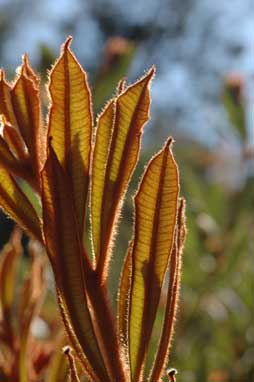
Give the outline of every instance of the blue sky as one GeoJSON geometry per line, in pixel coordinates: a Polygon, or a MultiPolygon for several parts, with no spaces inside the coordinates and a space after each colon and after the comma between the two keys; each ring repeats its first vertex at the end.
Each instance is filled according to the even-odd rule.
{"type": "MultiPolygon", "coordinates": [[[[184,129],[192,133],[201,140],[216,143],[222,129],[227,129],[227,118],[220,102],[220,95],[223,78],[229,72],[240,72],[245,76],[249,91],[250,76],[254,71],[254,11],[253,0],[183,0],[191,5],[183,22],[183,31],[175,38],[167,36],[154,45],[151,52],[147,43],[141,44],[130,72],[131,78],[138,76],[154,62],[158,67],[156,80],[153,85],[153,111],[174,122],[176,128],[184,129]]],[[[10,4],[20,9],[12,23],[12,30],[9,39],[5,42],[0,64],[14,69],[20,62],[20,57],[25,50],[31,57],[31,61],[36,64],[39,43],[45,43],[57,53],[65,37],[63,26],[71,20],[76,19],[73,48],[83,65],[87,68],[92,67],[99,60],[105,37],[91,9],[102,6],[115,20],[128,26],[150,24],[165,28],[179,17],[176,0],[131,0],[127,3],[120,0],[84,0],[46,0],[42,1],[22,0],[0,0],[0,10],[3,14],[10,4]],[[80,12],[80,3],[82,3],[82,16],[80,12]]]]}

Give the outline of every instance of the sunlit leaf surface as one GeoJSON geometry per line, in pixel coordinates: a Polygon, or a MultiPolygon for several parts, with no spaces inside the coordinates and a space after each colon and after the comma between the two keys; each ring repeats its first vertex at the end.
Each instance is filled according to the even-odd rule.
{"type": "Polygon", "coordinates": [[[54,66],[50,74],[49,90],[51,101],[51,105],[49,113],[49,136],[52,137],[52,145],[59,161],[70,175],[70,180],[74,198],[74,204],[76,211],[80,233],[82,233],[84,228],[84,223],[86,199],[88,188],[90,159],[90,155],[92,124],[91,97],[85,73],[70,49],[71,38],[68,38],[63,46],[61,55],[54,66]]]}
{"type": "Polygon", "coordinates": [[[135,214],[134,241],[132,254],[133,268],[132,284],[130,302],[130,320],[129,324],[131,369],[133,381],[138,381],[142,372],[142,367],[147,350],[153,326],[158,305],[161,289],[173,244],[177,210],[179,186],[178,183],[178,173],[176,164],[173,158],[170,146],[172,141],[170,139],[163,149],[152,159],[147,168],[135,199],[135,214]]]}
{"type": "MultiPolygon", "coordinates": [[[[120,81],[115,94],[98,117],[96,127],[93,132],[93,114],[91,96],[86,74],[70,49],[72,38],[68,37],[62,47],[60,55],[49,74],[48,94],[49,98],[49,111],[46,120],[42,119],[40,101],[40,79],[31,67],[27,55],[23,55],[23,64],[18,68],[15,81],[9,84],[4,77],[4,72],[0,71],[0,204],[5,212],[45,247],[53,269],[58,304],[70,347],[64,348],[69,364],[69,377],[72,382],[82,381],[81,368],[86,382],[144,382],[144,367],[149,364],[147,356],[166,271],[170,268],[170,280],[167,286],[167,303],[161,338],[150,377],[152,382],[157,382],[163,375],[174,324],[180,274],[182,235],[180,212],[183,203],[179,198],[178,170],[171,151],[172,138],[168,140],[163,149],[149,162],[135,198],[134,234],[128,248],[119,283],[117,311],[115,316],[108,290],[108,272],[124,198],[139,158],[143,128],[150,116],[150,87],[155,71],[154,66],[139,80],[127,87],[125,78],[120,81]],[[91,244],[86,235],[91,231],[91,244]],[[87,206],[90,218],[86,212],[87,206]]],[[[32,348],[30,342],[32,321],[38,314],[43,298],[45,285],[44,264],[38,257],[31,255],[33,259],[30,277],[25,279],[20,295],[18,324],[19,336],[15,335],[12,343],[7,343],[9,367],[6,373],[14,380],[26,381],[40,379],[40,369],[47,356],[43,351],[32,352],[31,360],[26,364],[27,357],[32,348]]],[[[10,252],[10,262],[2,267],[8,271],[6,278],[0,271],[0,281],[7,283],[1,291],[2,315],[6,327],[12,334],[12,327],[7,325],[6,311],[13,305],[13,279],[16,257],[10,252]]],[[[55,357],[49,370],[49,375],[53,382],[66,377],[67,368],[65,361],[61,370],[61,357],[55,357]]]]}
{"type": "Polygon", "coordinates": [[[130,179],[138,159],[143,126],[149,118],[150,103],[149,86],[154,74],[154,68],[152,68],[143,78],[127,88],[116,99],[109,103],[98,119],[92,169],[91,206],[92,229],[94,250],[98,263],[98,271],[100,275],[107,272],[107,263],[113,243],[112,243],[122,202],[130,179]]]}
{"type": "Polygon", "coordinates": [[[88,307],[85,287],[84,272],[83,253],[74,213],[73,202],[67,176],[61,166],[53,150],[54,149],[50,149],[50,154],[42,174],[42,186],[43,192],[42,196],[43,206],[44,231],[46,242],[46,247],[52,263],[58,289],[64,304],[63,309],[67,308],[66,315],[70,321],[78,341],[89,362],[101,378],[105,378],[105,372],[99,349],[93,328],[91,317],[88,307]]]}

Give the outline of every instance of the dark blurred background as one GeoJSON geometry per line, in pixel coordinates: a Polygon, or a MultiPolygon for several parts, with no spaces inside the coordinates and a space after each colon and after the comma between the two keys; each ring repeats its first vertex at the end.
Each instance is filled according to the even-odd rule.
{"type": "MultiPolygon", "coordinates": [[[[145,128],[144,141],[140,163],[136,171],[127,198],[113,262],[111,289],[116,294],[117,279],[128,242],[131,236],[132,211],[132,198],[145,163],[152,154],[161,147],[166,137],[171,135],[175,138],[174,152],[180,168],[182,194],[187,200],[187,217],[188,235],[184,257],[182,290],[177,327],[169,364],[179,370],[178,382],[208,382],[254,382],[254,376],[254,159],[254,5],[253,0],[67,0],[0,0],[0,67],[5,67],[9,80],[15,75],[15,69],[21,62],[21,54],[27,52],[34,67],[40,72],[44,84],[47,80],[45,73],[58,55],[60,45],[70,33],[74,37],[72,48],[87,72],[93,93],[95,109],[97,113],[112,94],[119,79],[127,74],[129,82],[142,75],[152,64],[156,65],[157,73],[152,86],[152,119],[145,128]]],[[[7,239],[12,224],[2,216],[1,243],[7,239]]],[[[46,93],[42,89],[46,109],[47,102],[46,93]]]]}

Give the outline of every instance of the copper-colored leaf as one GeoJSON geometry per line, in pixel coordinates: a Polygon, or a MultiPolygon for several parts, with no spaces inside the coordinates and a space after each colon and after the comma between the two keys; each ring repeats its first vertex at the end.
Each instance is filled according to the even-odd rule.
{"type": "Polygon", "coordinates": [[[170,271],[167,295],[167,301],[164,318],[163,328],[154,363],[149,380],[152,382],[157,382],[162,376],[164,370],[167,365],[170,346],[174,328],[175,317],[177,308],[177,303],[179,291],[181,268],[181,259],[185,236],[185,203],[183,199],[181,199],[179,204],[177,222],[177,228],[175,234],[175,238],[174,245],[170,261],[170,271]]]}
{"type": "Polygon", "coordinates": [[[135,222],[133,252],[132,250],[133,271],[131,292],[130,299],[130,319],[129,324],[131,372],[133,381],[139,381],[142,375],[143,366],[147,351],[154,323],[162,286],[166,270],[173,245],[176,221],[178,194],[179,189],[178,180],[178,170],[171,151],[171,139],[169,139],[163,149],[152,159],[147,168],[144,175],[135,198],[135,222]]]}
{"type": "Polygon", "coordinates": [[[49,136],[53,138],[52,145],[59,161],[70,175],[70,181],[72,190],[74,197],[74,204],[76,212],[80,234],[82,235],[84,228],[84,223],[86,199],[88,190],[90,153],[92,126],[91,96],[87,81],[86,75],[70,49],[71,38],[69,36],[62,48],[62,53],[51,71],[50,76],[49,90],[51,99],[51,105],[49,115],[49,136]]]}
{"type": "Polygon", "coordinates": [[[25,75],[34,83],[35,87],[39,87],[40,83],[40,79],[38,75],[35,72],[31,66],[29,62],[29,60],[27,54],[24,54],[23,59],[23,70],[25,75]]]}
{"type": "Polygon", "coordinates": [[[21,247],[21,232],[15,228],[10,240],[4,248],[1,253],[0,274],[0,315],[3,332],[2,334],[8,343],[9,344],[13,345],[12,320],[12,316],[11,316],[13,304],[15,282],[17,270],[18,260],[22,250],[21,247]]]}
{"type": "Polygon", "coordinates": [[[13,154],[22,159],[26,159],[25,151],[25,147],[24,143],[21,138],[15,114],[13,108],[11,93],[11,87],[5,79],[3,70],[0,70],[0,108],[1,122],[3,129],[3,133],[4,137],[10,148],[13,152],[13,154]],[[10,129],[10,135],[8,133],[10,129]]]}
{"type": "Polygon", "coordinates": [[[13,109],[11,97],[11,87],[7,81],[5,79],[4,71],[0,69],[0,114],[3,114],[6,118],[9,123],[13,126],[17,126],[17,123],[15,115],[13,109]]]}
{"type": "Polygon", "coordinates": [[[42,241],[41,235],[40,222],[38,217],[33,207],[12,176],[10,176],[6,170],[0,167],[0,206],[6,213],[8,215],[36,239],[42,241]]]}
{"type": "Polygon", "coordinates": [[[98,381],[98,377],[92,368],[86,356],[78,339],[74,330],[71,318],[69,312],[68,314],[68,309],[64,300],[62,292],[57,288],[56,289],[58,302],[62,318],[67,336],[75,351],[75,353],[81,362],[82,366],[82,368],[88,380],[94,381],[98,381]]]}
{"type": "MultiPolygon", "coordinates": [[[[47,252],[51,260],[55,276],[57,286],[62,302],[62,309],[63,313],[66,311],[64,318],[69,320],[77,341],[82,349],[84,355],[99,378],[103,380],[107,379],[107,375],[93,328],[91,316],[88,308],[88,304],[85,287],[84,272],[84,253],[81,245],[77,222],[75,218],[74,209],[74,203],[68,180],[69,179],[59,162],[57,157],[52,148],[50,147],[50,153],[44,169],[42,173],[42,199],[43,209],[44,231],[47,252]]],[[[83,358],[81,356],[81,362],[85,363],[83,358]]]]}
{"type": "MultiPolygon", "coordinates": [[[[149,86],[154,74],[154,68],[152,68],[142,79],[130,86],[106,107],[100,116],[98,120],[93,158],[92,174],[91,203],[92,234],[94,250],[98,263],[97,270],[104,280],[107,272],[107,264],[109,259],[114,233],[124,196],[139,155],[142,128],[149,118],[150,101],[149,86]]],[[[120,84],[120,90],[122,92],[124,84],[120,84]]]]}
{"type": "Polygon", "coordinates": [[[31,179],[31,175],[29,172],[29,168],[24,160],[23,161],[14,156],[13,152],[17,154],[16,147],[17,149],[16,143],[12,139],[10,147],[14,150],[11,151],[8,144],[11,138],[15,139],[19,137],[14,133],[18,132],[8,124],[3,114],[0,118],[0,123],[2,124],[3,130],[6,134],[6,131],[11,132],[12,137],[7,133],[7,142],[0,134],[0,166],[4,167],[9,173],[22,177],[27,180],[31,179]]]}
{"type": "Polygon", "coordinates": [[[116,324],[108,299],[105,285],[101,285],[101,282],[95,271],[90,268],[86,267],[85,271],[86,271],[87,293],[94,313],[94,319],[93,321],[97,337],[102,345],[104,359],[110,376],[110,381],[117,381],[119,380],[124,382],[126,380],[125,369],[121,357],[117,335],[116,324]]]}
{"type": "Polygon", "coordinates": [[[101,232],[101,217],[103,205],[103,194],[105,179],[105,167],[107,162],[107,158],[109,154],[109,149],[111,137],[112,127],[114,122],[115,106],[115,102],[111,101],[105,108],[98,121],[98,125],[96,135],[96,141],[94,150],[93,155],[92,174],[91,197],[91,214],[92,234],[94,251],[97,258],[98,259],[102,237],[100,236],[101,232]]]}
{"type": "Polygon", "coordinates": [[[44,146],[41,132],[42,128],[41,123],[41,112],[39,94],[38,84],[33,75],[31,75],[31,70],[30,65],[28,68],[28,61],[26,56],[20,69],[20,73],[17,78],[11,91],[11,95],[12,103],[19,130],[24,140],[31,158],[31,162],[34,170],[34,174],[38,179],[39,173],[42,167],[45,154],[44,146]]]}

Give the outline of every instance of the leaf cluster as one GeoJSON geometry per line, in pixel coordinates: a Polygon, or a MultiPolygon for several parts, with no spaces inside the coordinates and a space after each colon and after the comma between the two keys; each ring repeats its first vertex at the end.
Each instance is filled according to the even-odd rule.
{"type": "Polygon", "coordinates": [[[185,233],[184,213],[186,204],[179,196],[179,180],[178,169],[172,153],[172,138],[168,139],[163,148],[151,159],[146,168],[134,200],[135,207],[133,237],[129,244],[120,279],[116,318],[109,303],[107,285],[108,271],[123,202],[132,175],[139,157],[143,128],[149,118],[150,104],[150,84],[155,72],[153,67],[139,80],[127,87],[124,80],[120,81],[115,95],[100,114],[94,127],[91,95],[85,72],[70,49],[71,37],[63,45],[60,56],[50,71],[48,89],[50,101],[47,122],[43,122],[40,101],[40,80],[31,67],[26,55],[13,84],[7,83],[2,70],[0,81],[0,112],[2,116],[2,134],[0,138],[0,204],[4,211],[45,247],[53,269],[60,311],[72,350],[68,347],[64,349],[70,364],[71,380],[79,381],[74,359],[79,359],[87,381],[143,381],[148,352],[163,286],[165,286],[166,300],[163,325],[149,378],[151,382],[159,381],[165,370],[175,318],[181,270],[181,256],[185,233]],[[22,188],[22,180],[36,193],[38,200],[36,207],[22,188]],[[91,245],[90,254],[85,246],[88,219],[90,223],[91,245]],[[165,277],[169,268],[169,281],[165,277]],[[88,217],[87,204],[91,209],[88,217]]]}

